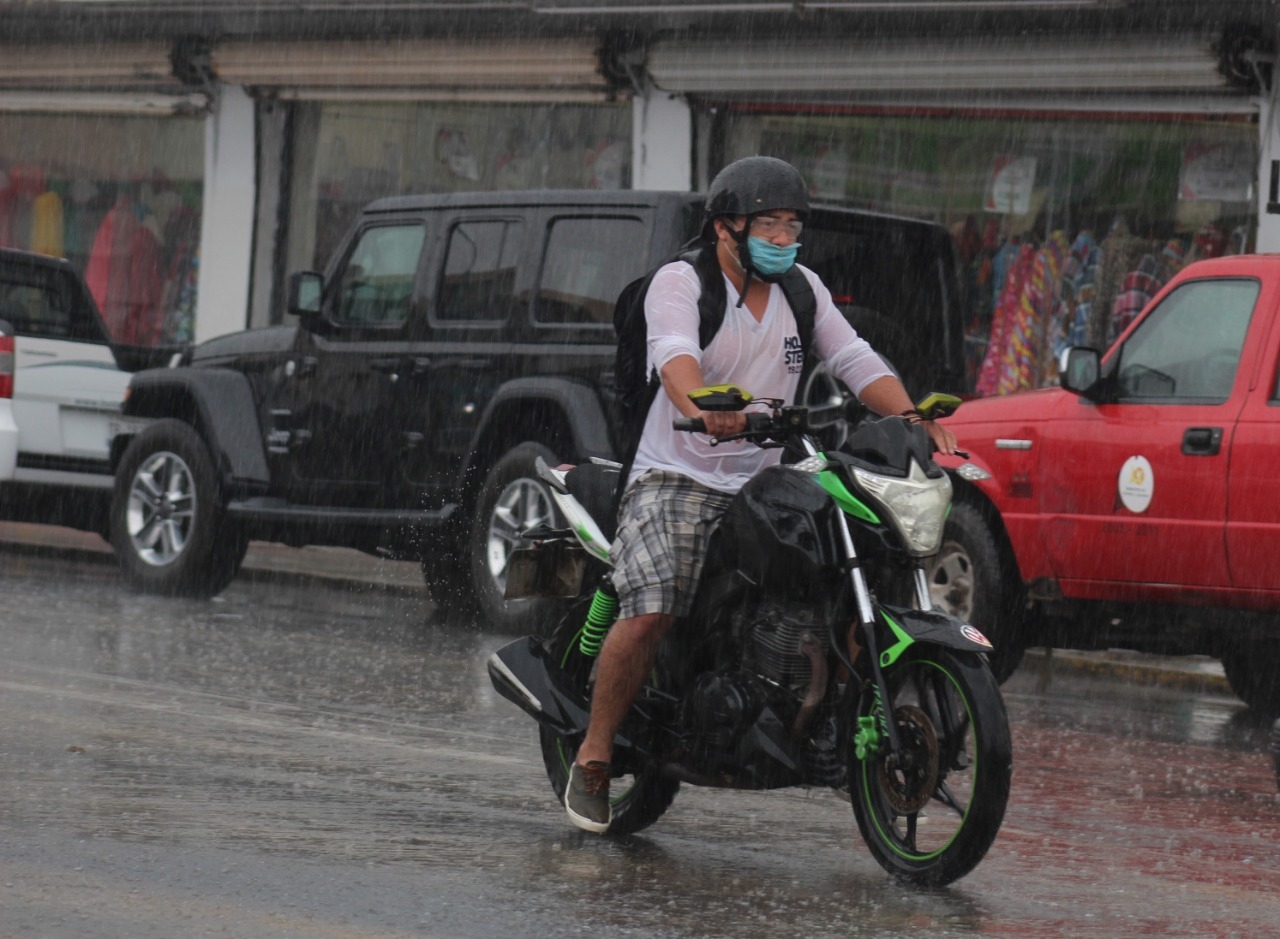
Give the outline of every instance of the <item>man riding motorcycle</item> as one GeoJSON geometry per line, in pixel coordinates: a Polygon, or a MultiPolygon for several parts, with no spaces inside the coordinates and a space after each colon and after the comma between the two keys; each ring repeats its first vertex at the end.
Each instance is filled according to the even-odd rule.
{"type": "MultiPolygon", "coordinates": [[[[756,395],[794,401],[801,377],[797,322],[778,280],[793,267],[808,208],[808,189],[799,171],[782,160],[754,155],[729,164],[713,180],[706,200],[705,251],[713,251],[727,285],[724,322],[704,349],[699,343],[699,278],[692,265],[676,261],[658,270],[644,299],[650,364],[659,374],[663,389],[650,408],[628,479],[611,554],[612,577],[620,602],[619,615],[599,653],[589,728],[576,756],[565,792],[565,808],[572,823],[587,832],[606,833],[613,817],[609,801],[610,761],[615,733],[652,668],[661,641],[676,620],[689,612],[711,533],[735,493],[752,477],[781,460],[780,452],[741,441],[712,446],[712,439],[743,431],[747,417],[743,412],[701,411],[688,394],[709,385],[732,383],[751,388],[756,395]],[[675,433],[671,422],[679,417],[702,419],[706,435],[675,433]]],[[[921,420],[904,386],[845,320],[817,275],[801,266],[817,300],[812,349],[801,350],[800,357],[815,352],[869,409],[915,422],[921,420]]],[[[956,440],[949,430],[931,421],[924,424],[939,452],[954,453],[956,440]]]]}

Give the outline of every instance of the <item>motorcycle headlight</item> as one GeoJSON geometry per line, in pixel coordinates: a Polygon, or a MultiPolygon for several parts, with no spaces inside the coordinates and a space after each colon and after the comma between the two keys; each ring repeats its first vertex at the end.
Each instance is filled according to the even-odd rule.
{"type": "Polygon", "coordinates": [[[857,467],[851,467],[857,483],[883,506],[904,541],[910,554],[920,557],[935,554],[940,548],[947,510],[952,498],[952,487],[949,477],[945,473],[936,478],[928,478],[919,464],[912,460],[910,474],[905,478],[890,477],[869,472],[857,467]]]}

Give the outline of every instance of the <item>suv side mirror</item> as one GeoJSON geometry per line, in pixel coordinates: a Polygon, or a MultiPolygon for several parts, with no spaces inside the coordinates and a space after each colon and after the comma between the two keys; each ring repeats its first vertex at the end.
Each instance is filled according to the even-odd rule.
{"type": "Polygon", "coordinates": [[[320,316],[323,293],[323,278],[320,274],[309,271],[291,273],[288,282],[287,312],[299,316],[304,326],[308,326],[316,321],[320,316]]]}
{"type": "Polygon", "coordinates": [[[1087,398],[1095,398],[1100,377],[1100,355],[1096,349],[1081,347],[1072,347],[1066,351],[1065,362],[1060,374],[1060,383],[1063,388],[1087,398]]]}

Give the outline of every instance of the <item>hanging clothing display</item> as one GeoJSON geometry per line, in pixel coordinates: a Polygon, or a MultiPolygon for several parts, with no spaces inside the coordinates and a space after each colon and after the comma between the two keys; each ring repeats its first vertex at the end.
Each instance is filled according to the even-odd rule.
{"type": "Polygon", "coordinates": [[[64,224],[63,200],[55,191],[46,191],[34,199],[31,239],[31,251],[57,258],[65,257],[64,224]]]}
{"type": "Polygon", "coordinates": [[[108,331],[113,338],[119,340],[122,336],[129,313],[130,247],[139,224],[130,197],[122,194],[100,224],[94,239],[85,273],[85,280],[99,308],[108,331]]]}
{"type": "Polygon", "coordinates": [[[1121,292],[1114,301],[1107,337],[1107,346],[1125,330],[1150,302],[1181,265],[1185,250],[1181,242],[1172,238],[1159,253],[1149,253],[1142,256],[1135,269],[1125,275],[1121,292]]]}
{"type": "Polygon", "coordinates": [[[1096,293],[1096,281],[1100,258],[1100,249],[1092,233],[1085,230],[1077,236],[1064,263],[1060,293],[1063,303],[1060,325],[1050,329],[1051,352],[1056,367],[1067,348],[1086,345],[1086,330],[1096,293]]]}
{"type": "Polygon", "coordinates": [[[975,391],[980,396],[1003,394],[1016,383],[1017,365],[1017,353],[1015,347],[1015,336],[1022,305],[1028,301],[1025,288],[1035,262],[1037,251],[1033,244],[1021,246],[1009,267],[993,318],[987,352],[980,370],[975,391]]]}
{"type": "Polygon", "coordinates": [[[1101,244],[1100,262],[1097,278],[1097,293],[1090,311],[1090,318],[1086,326],[1085,345],[1103,351],[1108,347],[1107,337],[1111,332],[1110,320],[1115,300],[1123,288],[1123,282],[1127,273],[1135,269],[1141,256],[1146,249],[1145,242],[1131,233],[1127,224],[1123,218],[1117,218],[1101,244]]]}

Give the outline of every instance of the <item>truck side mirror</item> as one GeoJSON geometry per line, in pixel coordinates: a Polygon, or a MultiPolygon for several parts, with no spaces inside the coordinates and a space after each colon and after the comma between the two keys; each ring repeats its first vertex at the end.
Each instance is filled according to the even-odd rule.
{"type": "Polygon", "coordinates": [[[288,282],[287,312],[300,317],[304,326],[309,326],[319,318],[323,294],[323,278],[320,274],[309,271],[291,273],[288,282]]]}
{"type": "Polygon", "coordinates": [[[1073,347],[1067,350],[1064,366],[1060,374],[1060,383],[1063,388],[1088,398],[1093,396],[1096,392],[1100,377],[1100,355],[1096,349],[1082,347],[1073,347]]]}

